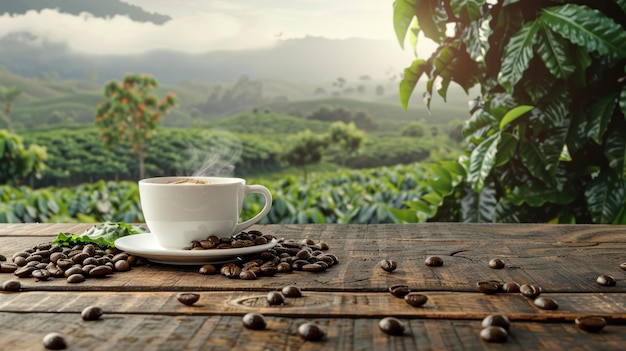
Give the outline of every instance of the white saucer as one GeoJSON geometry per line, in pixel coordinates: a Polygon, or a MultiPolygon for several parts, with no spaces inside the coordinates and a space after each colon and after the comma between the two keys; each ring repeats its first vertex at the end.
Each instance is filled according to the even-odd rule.
{"type": "Polygon", "coordinates": [[[181,250],[166,249],[160,246],[152,234],[148,233],[130,235],[120,238],[115,241],[115,247],[128,253],[145,258],[153,262],[166,264],[179,265],[192,265],[213,264],[229,262],[237,260],[239,256],[257,253],[265,251],[275,246],[278,242],[275,238],[269,243],[262,245],[257,245],[248,247],[227,249],[193,250],[181,250]]]}

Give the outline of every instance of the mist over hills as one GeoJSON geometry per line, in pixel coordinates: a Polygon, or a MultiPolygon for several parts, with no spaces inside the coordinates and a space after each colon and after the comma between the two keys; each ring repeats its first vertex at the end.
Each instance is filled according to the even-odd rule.
{"type": "Polygon", "coordinates": [[[284,40],[272,48],[231,51],[217,51],[200,54],[192,54],[170,51],[155,51],[138,55],[93,55],[75,52],[69,49],[66,44],[43,40],[27,32],[11,33],[0,40],[0,65],[24,77],[35,77],[45,74],[51,74],[62,80],[73,79],[95,79],[100,83],[113,79],[120,79],[127,72],[140,73],[149,72],[163,84],[172,84],[182,80],[197,80],[212,83],[233,81],[243,74],[258,78],[272,78],[294,81],[319,82],[336,80],[339,76],[352,81],[364,75],[384,79],[401,74],[402,69],[410,64],[410,58],[392,41],[361,39],[349,39],[335,40],[312,37],[284,40]]]}

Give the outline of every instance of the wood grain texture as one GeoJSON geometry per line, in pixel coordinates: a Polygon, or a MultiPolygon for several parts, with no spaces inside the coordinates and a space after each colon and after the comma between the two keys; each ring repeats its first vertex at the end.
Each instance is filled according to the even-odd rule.
{"type": "MultiPolygon", "coordinates": [[[[149,350],[316,350],[321,349],[354,350],[589,350],[621,350],[626,343],[626,272],[618,267],[626,260],[626,226],[594,225],[428,223],[399,225],[258,225],[253,228],[280,238],[300,240],[306,238],[327,242],[340,263],[321,273],[301,272],[283,273],[250,281],[198,274],[198,266],[174,266],[145,262],[126,272],[117,272],[103,279],[88,279],[85,283],[71,284],[60,278],[43,281],[21,277],[22,292],[0,292],[0,349],[42,350],[41,340],[46,333],[56,331],[66,335],[70,350],[144,349],[149,350]],[[482,280],[538,284],[543,290],[542,296],[554,298],[560,305],[557,311],[541,310],[520,294],[483,295],[476,290],[475,283],[482,280]],[[505,345],[490,344],[480,340],[480,319],[495,313],[506,314],[512,321],[510,337],[505,345]],[[389,293],[388,287],[395,284],[406,284],[414,291],[427,295],[429,299],[424,307],[414,308],[389,293]],[[288,300],[284,306],[268,306],[265,295],[286,285],[296,285],[304,291],[304,297],[288,300]],[[573,319],[587,315],[598,315],[608,319],[609,325],[599,334],[584,333],[575,327],[573,319]],[[305,321],[314,321],[326,329],[327,337],[323,342],[304,342],[296,333],[298,326],[305,321]],[[378,329],[377,322],[385,316],[397,316],[407,324],[407,332],[401,337],[388,336],[378,329]],[[248,312],[262,312],[268,319],[268,330],[253,331],[242,328],[241,317],[248,312]],[[86,322],[80,319],[80,311],[88,305],[99,305],[106,311],[102,321],[86,322]],[[176,294],[183,291],[197,292],[202,296],[195,306],[186,306],[176,301],[176,294]],[[599,286],[595,281],[599,274],[610,274],[618,280],[614,287],[599,286]],[[396,259],[398,268],[390,274],[377,265],[381,259],[396,259]],[[445,263],[440,267],[427,267],[423,261],[430,255],[440,256],[445,263]],[[504,260],[506,268],[498,270],[488,268],[488,260],[498,257],[504,260]]],[[[0,224],[0,253],[10,258],[16,252],[53,239],[60,232],[80,233],[94,224],[0,224]]],[[[10,273],[0,274],[0,283],[16,277],[10,273]]]]}

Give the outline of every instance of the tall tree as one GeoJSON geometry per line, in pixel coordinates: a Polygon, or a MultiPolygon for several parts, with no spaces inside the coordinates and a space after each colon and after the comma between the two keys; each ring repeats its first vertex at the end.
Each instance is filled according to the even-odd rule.
{"type": "Polygon", "coordinates": [[[7,121],[7,129],[11,132],[13,128],[12,121],[12,111],[15,100],[22,92],[20,88],[13,86],[5,88],[2,92],[2,98],[4,102],[4,111],[7,121]]]}
{"type": "Polygon", "coordinates": [[[467,91],[476,84],[481,88],[463,130],[466,154],[457,161],[439,165],[437,187],[420,208],[432,220],[582,223],[626,223],[626,45],[626,1],[500,0],[395,0],[394,5],[394,26],[400,45],[404,45],[408,33],[414,46],[420,33],[440,45],[429,58],[418,58],[405,70],[400,86],[401,103],[407,109],[409,99],[422,75],[426,78],[425,98],[429,102],[435,93],[446,99],[448,87],[453,81],[467,91]]]}
{"type": "Polygon", "coordinates": [[[0,184],[19,185],[23,184],[25,180],[33,176],[38,176],[45,166],[46,152],[45,148],[35,144],[30,144],[27,149],[23,143],[22,139],[19,135],[12,133],[7,130],[0,130],[0,184]]]}
{"type": "Polygon", "coordinates": [[[132,146],[132,151],[136,154],[139,167],[139,180],[145,177],[144,165],[145,153],[145,144],[155,132],[164,114],[169,113],[170,109],[178,104],[175,93],[168,93],[160,102],[153,92],[157,85],[157,80],[149,75],[127,74],[122,82],[112,81],[106,84],[104,88],[105,99],[97,106],[96,125],[100,127],[101,137],[106,146],[110,146],[116,143],[129,140],[132,146]]]}

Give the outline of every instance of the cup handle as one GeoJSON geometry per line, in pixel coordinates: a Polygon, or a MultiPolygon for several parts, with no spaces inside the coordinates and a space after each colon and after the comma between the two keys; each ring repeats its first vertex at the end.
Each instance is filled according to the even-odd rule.
{"type": "Polygon", "coordinates": [[[237,224],[234,229],[234,234],[238,233],[244,229],[249,227],[256,223],[268,214],[270,210],[272,203],[272,197],[271,193],[265,186],[259,185],[244,185],[244,197],[251,193],[259,193],[263,195],[265,199],[265,204],[262,210],[257,215],[250,219],[243,222],[237,224]]]}

